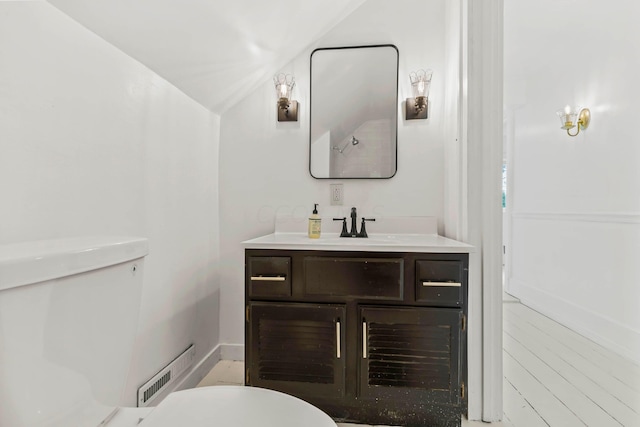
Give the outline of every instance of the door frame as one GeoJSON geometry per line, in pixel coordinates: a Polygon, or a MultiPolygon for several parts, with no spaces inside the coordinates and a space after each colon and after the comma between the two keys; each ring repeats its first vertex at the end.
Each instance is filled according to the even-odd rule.
{"type": "Polygon", "coordinates": [[[468,419],[488,422],[499,421],[503,417],[502,394],[502,194],[501,190],[503,149],[503,0],[459,0],[446,3],[447,21],[454,30],[447,32],[445,42],[450,50],[459,49],[459,57],[451,56],[446,65],[449,80],[444,80],[449,101],[445,104],[445,112],[453,120],[445,125],[445,191],[444,226],[446,235],[472,244],[475,248],[469,259],[469,328],[468,332],[469,396],[468,419]]]}
{"type": "Polygon", "coordinates": [[[464,181],[468,204],[466,223],[469,241],[480,250],[479,269],[475,269],[474,280],[482,289],[481,309],[482,315],[482,420],[488,422],[501,420],[503,415],[502,397],[502,235],[501,178],[503,149],[503,0],[462,0],[467,14],[466,36],[467,43],[462,60],[467,61],[466,72],[467,87],[465,92],[467,117],[466,126],[467,180],[464,181]]]}

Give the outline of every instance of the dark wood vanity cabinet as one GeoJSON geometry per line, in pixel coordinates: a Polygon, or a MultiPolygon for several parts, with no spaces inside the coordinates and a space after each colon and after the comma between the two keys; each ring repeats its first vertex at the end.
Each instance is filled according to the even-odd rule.
{"type": "Polygon", "coordinates": [[[466,329],[468,254],[272,250],[246,249],[246,312],[246,384],[277,390],[297,396],[317,406],[339,421],[404,426],[460,426],[460,415],[466,412],[465,386],[467,373],[466,352],[466,329]]]}

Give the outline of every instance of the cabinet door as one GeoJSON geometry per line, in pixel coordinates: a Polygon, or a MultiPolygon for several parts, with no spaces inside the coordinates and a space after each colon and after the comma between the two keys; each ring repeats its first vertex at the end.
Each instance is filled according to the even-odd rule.
{"type": "Polygon", "coordinates": [[[364,307],[360,309],[362,327],[360,334],[362,341],[362,351],[360,357],[360,395],[365,398],[388,399],[403,399],[403,401],[414,401],[418,404],[434,403],[455,404],[460,403],[460,344],[462,311],[458,309],[438,308],[398,308],[364,307]]]}
{"type": "Polygon", "coordinates": [[[290,393],[298,396],[333,397],[344,395],[345,372],[345,306],[325,304],[302,304],[250,303],[250,366],[248,384],[290,393]]]}

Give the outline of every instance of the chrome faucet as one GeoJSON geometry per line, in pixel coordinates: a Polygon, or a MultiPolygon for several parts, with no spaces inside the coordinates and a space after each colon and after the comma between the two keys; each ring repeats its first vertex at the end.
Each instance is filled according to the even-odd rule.
{"type": "Polygon", "coordinates": [[[349,233],[347,229],[346,217],[340,218],[333,218],[334,221],[343,221],[342,230],[340,236],[341,237],[366,238],[368,237],[365,226],[365,221],[376,221],[372,218],[362,218],[361,229],[358,233],[357,226],[357,212],[355,207],[352,207],[350,217],[351,215],[351,230],[349,233]]]}

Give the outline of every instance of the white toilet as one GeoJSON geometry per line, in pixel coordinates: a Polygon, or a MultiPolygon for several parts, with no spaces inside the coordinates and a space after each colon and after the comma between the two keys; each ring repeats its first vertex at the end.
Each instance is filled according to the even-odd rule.
{"type": "Polygon", "coordinates": [[[242,386],[206,387],[172,393],[155,408],[120,408],[136,335],[145,260],[148,250],[147,240],[140,238],[75,238],[62,240],[24,243],[0,246],[0,427],[174,427],[178,426],[201,427],[276,427],[337,427],[331,418],[318,409],[299,399],[274,391],[242,386]]]}

